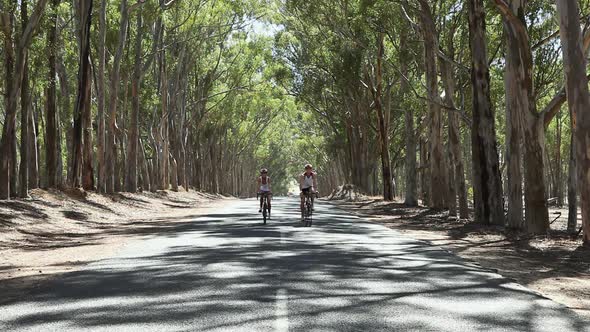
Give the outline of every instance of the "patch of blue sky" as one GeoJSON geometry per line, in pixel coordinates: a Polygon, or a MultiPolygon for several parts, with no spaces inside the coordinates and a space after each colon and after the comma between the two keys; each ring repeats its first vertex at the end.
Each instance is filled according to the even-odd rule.
{"type": "Polygon", "coordinates": [[[249,27],[248,31],[256,35],[260,35],[270,37],[275,36],[276,34],[284,29],[284,26],[272,23],[257,19],[253,19],[249,27]]]}

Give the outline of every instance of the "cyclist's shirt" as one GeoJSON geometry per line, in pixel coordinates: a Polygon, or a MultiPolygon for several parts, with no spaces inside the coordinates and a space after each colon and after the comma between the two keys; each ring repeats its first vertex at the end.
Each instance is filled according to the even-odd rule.
{"type": "Polygon", "coordinates": [[[303,180],[302,189],[304,190],[308,190],[308,189],[313,187],[313,179],[315,174],[313,173],[311,173],[308,177],[308,175],[304,173],[302,176],[303,176],[303,180]]]}
{"type": "Polygon", "coordinates": [[[261,182],[260,188],[260,192],[270,192],[269,181],[270,183],[270,177],[262,177],[261,175],[260,180],[260,184],[261,182]]]}

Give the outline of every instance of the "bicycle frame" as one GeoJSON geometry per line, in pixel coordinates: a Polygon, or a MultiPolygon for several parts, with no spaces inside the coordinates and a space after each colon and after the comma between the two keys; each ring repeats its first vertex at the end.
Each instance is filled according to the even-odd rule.
{"type": "Polygon", "coordinates": [[[266,224],[267,216],[271,215],[270,214],[269,203],[270,198],[273,194],[269,192],[260,192],[258,193],[257,194],[257,200],[259,198],[263,200],[262,214],[263,216],[263,223],[266,224]]]}

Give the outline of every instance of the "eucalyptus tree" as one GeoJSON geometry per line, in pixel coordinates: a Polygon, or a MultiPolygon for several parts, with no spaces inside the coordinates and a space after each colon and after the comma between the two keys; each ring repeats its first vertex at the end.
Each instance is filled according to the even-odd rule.
{"type": "Polygon", "coordinates": [[[79,54],[78,81],[77,95],[74,113],[73,154],[73,164],[72,171],[69,175],[69,183],[75,187],[83,187],[87,190],[94,190],[94,178],[92,160],[92,155],[89,151],[92,147],[92,133],[90,128],[91,116],[91,84],[92,80],[91,75],[90,50],[90,32],[92,17],[92,0],[86,0],[78,3],[77,11],[79,23],[79,54]]]}
{"type": "Polygon", "coordinates": [[[559,14],[560,32],[563,49],[567,96],[570,110],[574,117],[575,147],[572,152],[576,151],[577,165],[577,175],[581,196],[582,219],[584,234],[584,243],[590,246],[590,112],[590,95],[588,87],[587,68],[587,63],[582,44],[582,35],[579,20],[579,7],[577,2],[557,0],[557,7],[559,14]]]}
{"type": "Polygon", "coordinates": [[[26,67],[27,54],[35,32],[45,11],[46,0],[38,0],[30,16],[15,40],[14,26],[16,6],[13,2],[4,0],[0,2],[0,28],[2,32],[4,41],[6,86],[5,101],[5,116],[0,145],[0,155],[4,156],[0,160],[0,199],[8,199],[11,195],[16,193],[15,183],[18,176],[16,172],[16,122],[18,98],[21,92],[23,82],[22,78],[26,67]]]}
{"type": "Polygon", "coordinates": [[[444,105],[443,109],[447,112],[447,141],[448,159],[449,215],[453,216],[457,216],[457,200],[458,202],[459,217],[463,219],[469,219],[469,212],[463,153],[461,149],[460,122],[460,112],[465,113],[458,106],[456,101],[458,93],[457,88],[460,76],[459,71],[466,71],[462,64],[458,63],[456,59],[457,53],[456,49],[461,47],[461,40],[457,38],[459,35],[458,31],[464,20],[462,7],[455,2],[450,2],[448,6],[441,8],[444,11],[448,8],[449,15],[445,16],[442,24],[443,28],[441,34],[441,53],[439,54],[440,62],[440,72],[442,83],[444,90],[444,105]]]}
{"type": "Polygon", "coordinates": [[[117,113],[120,79],[120,71],[122,59],[124,54],[128,31],[128,11],[127,0],[121,0],[120,5],[120,16],[118,37],[111,67],[108,110],[108,131],[105,140],[105,156],[106,174],[105,179],[106,183],[105,187],[107,193],[114,193],[117,187],[116,182],[118,182],[116,175],[117,143],[116,137],[117,133],[117,113]]]}
{"type": "MultiPolygon", "coordinates": [[[[105,194],[107,181],[105,154],[106,146],[106,123],[105,119],[106,105],[106,84],[105,80],[106,58],[107,8],[107,0],[100,0],[99,16],[98,23],[98,44],[97,48],[98,62],[96,77],[97,93],[97,140],[97,191],[105,194]]],[[[48,163],[49,165],[49,156],[48,163]]]]}
{"type": "Polygon", "coordinates": [[[364,191],[369,191],[369,170],[375,166],[369,161],[374,159],[375,151],[370,151],[369,147],[375,136],[370,119],[371,104],[374,100],[365,82],[368,38],[366,31],[366,24],[359,15],[361,8],[359,3],[344,3],[336,1],[332,3],[312,3],[296,1],[288,1],[283,9],[286,17],[285,34],[295,37],[288,46],[289,50],[285,57],[294,71],[293,75],[302,79],[296,82],[291,93],[295,95],[324,122],[332,129],[334,135],[345,142],[342,152],[342,161],[350,182],[364,191]]]}
{"type": "Polygon", "coordinates": [[[406,99],[409,97],[409,86],[411,83],[409,80],[409,66],[408,62],[411,56],[408,45],[409,33],[409,25],[402,19],[399,37],[399,56],[398,60],[400,65],[400,73],[401,79],[399,93],[400,99],[400,103],[403,107],[405,124],[405,165],[405,190],[404,201],[407,206],[418,206],[417,179],[416,137],[415,132],[414,115],[410,106],[406,99]]]}
{"type": "Polygon", "coordinates": [[[504,219],[501,177],[500,177],[494,117],[490,95],[490,78],[487,49],[485,11],[483,0],[470,0],[468,4],[470,40],[472,62],[471,77],[472,83],[473,103],[472,110],[473,114],[472,141],[472,152],[474,177],[473,181],[475,220],[481,223],[503,225],[504,219]]]}
{"type": "MultiPolygon", "coordinates": [[[[19,179],[20,183],[19,190],[19,197],[26,198],[28,197],[29,182],[29,168],[30,158],[29,153],[30,137],[29,133],[30,125],[29,113],[30,113],[29,103],[30,93],[29,70],[29,57],[27,53],[24,60],[21,93],[20,99],[21,103],[21,135],[20,158],[21,158],[19,179]]],[[[21,28],[24,32],[28,21],[28,4],[24,1],[21,5],[21,28]]]]}
{"type": "Polygon", "coordinates": [[[420,26],[424,41],[424,61],[429,111],[429,157],[430,179],[429,197],[434,208],[445,208],[449,206],[446,200],[449,196],[448,190],[448,175],[444,158],[442,128],[442,110],[440,98],[438,74],[439,64],[437,53],[440,47],[438,37],[438,32],[435,23],[434,14],[428,1],[424,0],[419,0],[419,7],[420,26]]]}

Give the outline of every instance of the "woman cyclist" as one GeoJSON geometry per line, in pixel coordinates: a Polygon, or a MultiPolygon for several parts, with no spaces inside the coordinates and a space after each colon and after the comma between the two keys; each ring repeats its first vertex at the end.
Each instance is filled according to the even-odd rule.
{"type": "MultiPolygon", "coordinates": [[[[315,172],[313,172],[313,168],[311,164],[306,164],[304,173],[300,175],[299,180],[299,184],[301,192],[300,197],[300,202],[301,216],[302,222],[304,219],[304,203],[305,195],[309,194],[313,194],[317,192],[317,176],[315,172]]],[[[312,197],[312,205],[313,203],[313,195],[312,197]]]]}
{"type": "Polygon", "coordinates": [[[271,192],[271,180],[268,174],[268,169],[264,168],[260,170],[260,175],[257,181],[257,186],[261,197],[260,200],[260,207],[259,212],[262,212],[263,201],[266,196],[267,202],[269,215],[270,215],[271,205],[271,198],[270,200],[271,192]]]}

